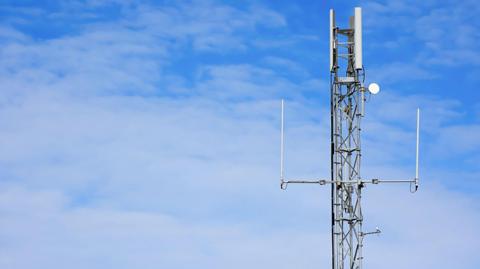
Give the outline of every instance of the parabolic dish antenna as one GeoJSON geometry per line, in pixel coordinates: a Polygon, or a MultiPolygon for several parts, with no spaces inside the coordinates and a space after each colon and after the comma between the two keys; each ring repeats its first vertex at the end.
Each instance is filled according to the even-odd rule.
{"type": "Polygon", "coordinates": [[[368,89],[371,94],[375,94],[379,93],[380,89],[379,85],[376,83],[371,83],[370,85],[369,83],[368,89]]]}

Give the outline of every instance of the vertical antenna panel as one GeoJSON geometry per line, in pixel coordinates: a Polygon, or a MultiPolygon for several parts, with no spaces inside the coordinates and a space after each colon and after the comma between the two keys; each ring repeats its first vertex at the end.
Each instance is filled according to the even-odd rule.
{"type": "Polygon", "coordinates": [[[354,43],[355,65],[355,69],[362,69],[363,67],[362,50],[362,12],[360,7],[356,7],[355,9],[354,16],[354,43]]]}
{"type": "Polygon", "coordinates": [[[335,19],[335,14],[333,9],[330,9],[330,69],[331,73],[333,71],[334,63],[334,55],[335,41],[334,37],[335,19]]]}

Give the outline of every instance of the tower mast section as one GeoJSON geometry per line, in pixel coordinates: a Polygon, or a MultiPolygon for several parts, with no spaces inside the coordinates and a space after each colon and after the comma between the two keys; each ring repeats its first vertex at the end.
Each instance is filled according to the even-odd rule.
{"type": "MultiPolygon", "coordinates": [[[[286,189],[289,183],[331,185],[331,217],[332,269],[362,269],[363,253],[362,255],[363,242],[366,235],[381,233],[378,229],[373,232],[363,232],[362,189],[368,184],[391,183],[409,183],[411,191],[415,192],[418,188],[419,179],[418,170],[419,142],[419,109],[417,110],[416,165],[414,179],[398,180],[370,179],[366,180],[361,177],[361,159],[362,155],[361,138],[361,121],[365,113],[365,97],[367,93],[364,86],[365,74],[363,65],[362,44],[362,8],[356,7],[353,15],[349,20],[349,27],[345,28],[336,27],[334,10],[330,9],[330,68],[331,144],[331,172],[330,179],[316,179],[312,180],[298,179],[285,179],[284,162],[284,103],[282,99],[281,130],[281,188],[286,189]]],[[[370,94],[377,94],[380,88],[376,83],[372,83],[367,89],[370,94]]]]}

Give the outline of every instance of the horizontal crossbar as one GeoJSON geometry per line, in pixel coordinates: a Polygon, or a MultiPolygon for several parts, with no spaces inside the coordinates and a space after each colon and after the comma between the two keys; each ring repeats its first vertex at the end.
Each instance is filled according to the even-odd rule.
{"type": "Polygon", "coordinates": [[[380,179],[362,180],[337,181],[326,180],[322,179],[314,180],[307,180],[300,179],[296,180],[286,180],[281,183],[284,184],[298,183],[303,184],[317,184],[321,185],[330,184],[370,184],[389,183],[416,183],[416,179],[406,180],[384,180],[380,179]]]}

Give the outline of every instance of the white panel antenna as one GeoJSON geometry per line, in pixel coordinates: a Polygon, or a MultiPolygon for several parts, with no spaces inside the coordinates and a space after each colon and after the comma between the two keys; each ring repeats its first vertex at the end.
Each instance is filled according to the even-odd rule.
{"type": "Polygon", "coordinates": [[[333,9],[330,9],[330,27],[329,31],[330,41],[329,47],[330,45],[330,71],[333,71],[334,65],[335,65],[334,60],[335,38],[334,40],[335,22],[335,14],[333,9]]]}
{"type": "Polygon", "coordinates": [[[355,44],[354,48],[355,58],[355,69],[362,69],[363,67],[362,45],[362,11],[360,7],[356,7],[354,11],[354,40],[355,44]]]}

